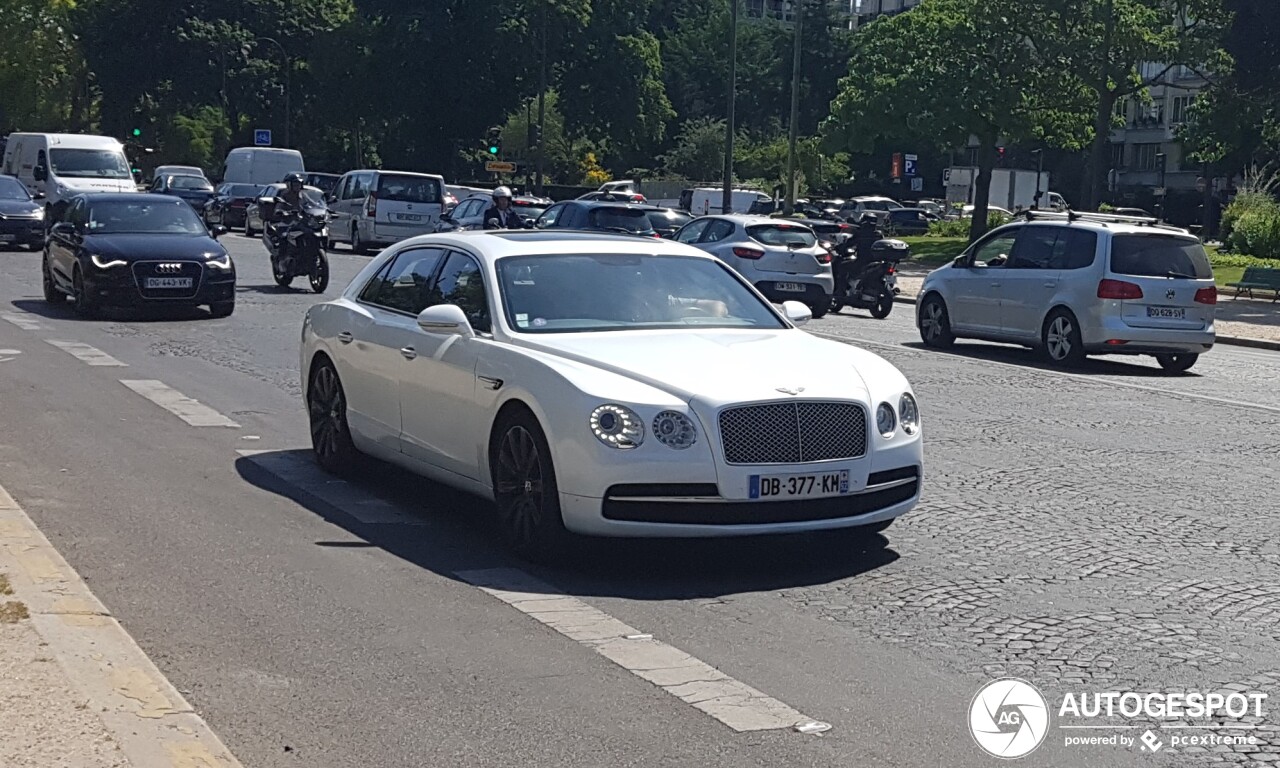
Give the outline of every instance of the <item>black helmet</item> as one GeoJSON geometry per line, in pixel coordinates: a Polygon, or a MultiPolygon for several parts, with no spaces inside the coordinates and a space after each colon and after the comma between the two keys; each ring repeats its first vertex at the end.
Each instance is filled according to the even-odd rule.
{"type": "Polygon", "coordinates": [[[300,173],[289,173],[284,178],[284,183],[288,184],[292,184],[296,183],[300,185],[305,185],[305,177],[300,173]]]}

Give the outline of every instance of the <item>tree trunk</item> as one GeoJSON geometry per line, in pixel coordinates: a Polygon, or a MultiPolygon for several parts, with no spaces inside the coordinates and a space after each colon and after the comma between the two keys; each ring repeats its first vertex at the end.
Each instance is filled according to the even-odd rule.
{"type": "Polygon", "coordinates": [[[969,238],[973,243],[988,231],[989,200],[993,171],[996,159],[996,136],[980,136],[977,155],[978,173],[975,183],[975,193],[969,238]]]}
{"type": "Polygon", "coordinates": [[[1094,126],[1095,134],[1090,152],[1090,157],[1086,172],[1087,186],[1082,208],[1089,211],[1096,210],[1102,198],[1103,187],[1107,179],[1110,161],[1110,134],[1114,109],[1117,97],[1114,93],[1106,89],[1100,89],[1098,93],[1098,108],[1096,113],[1094,126]]]}
{"type": "Polygon", "coordinates": [[[1202,196],[1202,208],[1201,237],[1203,241],[1208,242],[1213,236],[1215,196],[1213,186],[1215,168],[1212,164],[1204,163],[1201,171],[1205,186],[1202,196]]]}

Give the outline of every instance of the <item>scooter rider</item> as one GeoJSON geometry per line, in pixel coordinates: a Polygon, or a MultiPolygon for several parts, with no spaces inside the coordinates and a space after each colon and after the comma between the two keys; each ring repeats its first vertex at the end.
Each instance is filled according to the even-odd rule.
{"type": "Polygon", "coordinates": [[[303,210],[303,191],[306,181],[301,173],[290,173],[285,178],[286,188],[276,199],[271,218],[271,228],[270,235],[278,248],[280,244],[279,237],[284,228],[280,223],[286,218],[303,210]]]}
{"type": "Polygon", "coordinates": [[[524,229],[528,227],[513,207],[512,191],[507,187],[501,185],[492,192],[493,204],[484,212],[484,229],[524,229]]]}

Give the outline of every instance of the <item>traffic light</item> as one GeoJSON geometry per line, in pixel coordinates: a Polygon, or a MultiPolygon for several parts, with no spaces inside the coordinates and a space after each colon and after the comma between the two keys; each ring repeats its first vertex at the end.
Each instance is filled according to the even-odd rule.
{"type": "Polygon", "coordinates": [[[141,137],[142,133],[142,129],[135,127],[132,131],[132,135],[136,138],[141,137]]]}
{"type": "Polygon", "coordinates": [[[997,147],[997,161],[998,165],[1003,166],[1005,162],[1006,154],[1006,148],[1002,146],[997,147]]]}
{"type": "Polygon", "coordinates": [[[541,146],[543,135],[542,126],[535,124],[532,128],[532,138],[531,147],[537,147],[541,146]]]}
{"type": "Polygon", "coordinates": [[[501,151],[501,128],[495,127],[489,130],[487,137],[487,143],[486,145],[488,154],[495,157],[499,155],[501,151]]]}

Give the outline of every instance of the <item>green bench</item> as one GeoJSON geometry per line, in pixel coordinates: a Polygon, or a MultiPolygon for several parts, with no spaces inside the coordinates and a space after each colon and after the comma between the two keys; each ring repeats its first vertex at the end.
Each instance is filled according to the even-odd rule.
{"type": "Polygon", "coordinates": [[[1250,298],[1254,298],[1253,293],[1254,289],[1272,291],[1274,294],[1273,303],[1280,299],[1280,268],[1247,267],[1240,282],[1226,284],[1230,287],[1237,289],[1235,297],[1239,297],[1243,292],[1247,292],[1250,298]]]}

